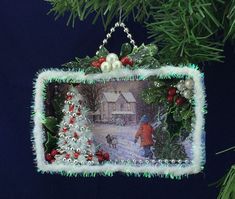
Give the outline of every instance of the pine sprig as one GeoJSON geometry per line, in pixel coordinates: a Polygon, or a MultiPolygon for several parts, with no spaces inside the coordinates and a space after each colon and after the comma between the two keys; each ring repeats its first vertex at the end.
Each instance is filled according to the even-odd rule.
{"type": "Polygon", "coordinates": [[[142,22],[150,17],[149,9],[153,4],[154,0],[147,1],[145,0],[105,0],[107,1],[99,0],[60,0],[45,0],[50,3],[52,7],[49,13],[54,13],[56,19],[62,16],[66,13],[70,13],[67,24],[71,23],[74,25],[76,19],[84,20],[91,14],[95,14],[93,20],[94,24],[100,16],[105,27],[109,25],[114,18],[119,19],[120,9],[122,10],[122,18],[125,19],[130,15],[133,15],[133,18],[137,21],[142,22]]]}
{"type": "Polygon", "coordinates": [[[149,31],[150,37],[154,38],[154,42],[157,43],[160,49],[159,54],[162,62],[175,63],[173,64],[184,63],[196,63],[206,61],[220,61],[222,58],[221,54],[223,46],[220,42],[216,42],[214,38],[215,35],[222,25],[215,15],[213,4],[209,1],[202,0],[196,1],[173,0],[168,2],[163,1],[156,7],[152,8],[153,22],[147,23],[147,27],[149,31]]]}

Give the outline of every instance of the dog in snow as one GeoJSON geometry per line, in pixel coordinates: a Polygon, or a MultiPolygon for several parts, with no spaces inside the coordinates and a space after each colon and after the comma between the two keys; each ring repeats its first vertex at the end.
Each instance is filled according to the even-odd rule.
{"type": "Polygon", "coordinates": [[[114,148],[116,148],[116,146],[118,142],[117,141],[117,137],[109,134],[105,137],[106,139],[106,140],[109,145],[109,147],[114,148]]]}

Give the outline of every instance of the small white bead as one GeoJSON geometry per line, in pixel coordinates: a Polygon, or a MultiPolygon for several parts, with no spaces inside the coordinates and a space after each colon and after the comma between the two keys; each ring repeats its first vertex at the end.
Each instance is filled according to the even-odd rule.
{"type": "Polygon", "coordinates": [[[125,33],[128,33],[129,31],[128,27],[127,29],[126,27],[124,30],[125,33]]]}
{"type": "Polygon", "coordinates": [[[109,38],[111,37],[111,34],[109,32],[106,37],[109,38]]]}
{"type": "Polygon", "coordinates": [[[111,28],[110,31],[111,33],[115,31],[115,28],[111,28]]]}
{"type": "Polygon", "coordinates": [[[99,49],[102,49],[103,46],[101,45],[100,44],[99,49]]]}
{"type": "Polygon", "coordinates": [[[103,44],[106,44],[107,43],[107,39],[104,39],[103,42],[103,44]]]}
{"type": "Polygon", "coordinates": [[[120,24],[121,27],[125,27],[125,24],[123,23],[120,24]]]}
{"type": "Polygon", "coordinates": [[[133,35],[129,34],[126,36],[130,39],[133,37],[131,36],[133,35]]]}
{"type": "Polygon", "coordinates": [[[135,45],[135,41],[133,40],[131,40],[130,43],[134,45],[135,45]]]}
{"type": "Polygon", "coordinates": [[[119,27],[121,25],[118,23],[119,22],[115,23],[115,27],[119,27]]]}
{"type": "Polygon", "coordinates": [[[97,51],[96,54],[97,56],[99,53],[99,51],[97,51]]]}

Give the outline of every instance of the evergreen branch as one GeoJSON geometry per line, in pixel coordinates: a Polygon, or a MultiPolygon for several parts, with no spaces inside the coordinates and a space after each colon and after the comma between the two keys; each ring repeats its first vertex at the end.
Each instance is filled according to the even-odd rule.
{"type": "Polygon", "coordinates": [[[167,2],[163,1],[156,7],[152,8],[151,12],[153,17],[153,22],[147,22],[147,27],[151,38],[154,38],[154,42],[159,46],[159,60],[164,63],[166,62],[175,64],[192,62],[190,63],[196,63],[206,61],[221,61],[223,57],[221,54],[223,46],[221,42],[216,42],[215,35],[222,25],[216,17],[214,7],[211,1],[207,1],[203,0],[197,1],[172,0],[167,2]]]}
{"type": "Polygon", "coordinates": [[[147,0],[108,0],[104,1],[100,0],[44,0],[51,4],[52,7],[49,13],[54,13],[56,19],[64,15],[69,12],[70,13],[67,24],[73,23],[73,27],[76,19],[84,20],[91,14],[95,14],[93,22],[95,22],[99,16],[103,18],[103,23],[106,28],[114,18],[119,18],[119,12],[122,8],[122,18],[126,18],[132,13],[136,21],[143,21],[150,17],[149,14],[150,7],[154,4],[154,0],[145,1],[147,0]]]}

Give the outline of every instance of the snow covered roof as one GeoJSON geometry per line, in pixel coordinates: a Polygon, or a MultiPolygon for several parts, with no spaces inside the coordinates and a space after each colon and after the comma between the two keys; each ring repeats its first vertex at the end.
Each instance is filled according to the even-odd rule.
{"type": "Polygon", "coordinates": [[[118,98],[120,95],[119,93],[111,92],[103,92],[103,93],[105,97],[108,102],[116,102],[118,98]]]}
{"type": "MultiPolygon", "coordinates": [[[[120,95],[120,93],[114,92],[105,92],[103,93],[105,97],[108,102],[116,102],[120,95]]],[[[131,92],[121,92],[122,96],[124,97],[126,101],[130,103],[132,102],[136,102],[136,100],[131,92]]]]}
{"type": "Polygon", "coordinates": [[[135,113],[131,111],[113,111],[112,114],[116,114],[125,115],[134,115],[135,113]]]}
{"type": "Polygon", "coordinates": [[[136,102],[136,100],[131,92],[121,92],[122,96],[123,95],[127,102],[136,102]]]}

